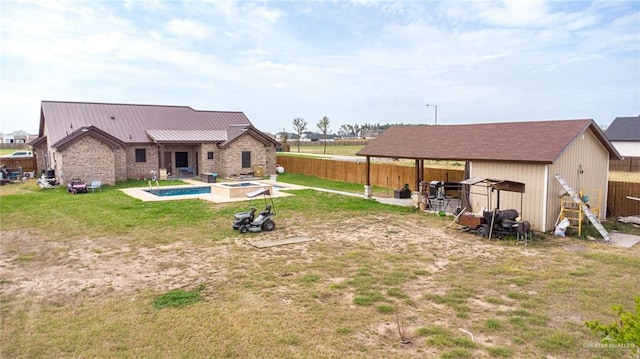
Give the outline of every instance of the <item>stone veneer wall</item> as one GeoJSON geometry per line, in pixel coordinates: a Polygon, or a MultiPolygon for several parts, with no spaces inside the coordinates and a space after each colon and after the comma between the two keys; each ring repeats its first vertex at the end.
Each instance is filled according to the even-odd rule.
{"type": "Polygon", "coordinates": [[[116,179],[114,151],[106,144],[90,136],[87,136],[80,139],[65,149],[55,153],[57,175],[58,179],[61,184],[65,184],[74,179],[79,179],[88,182],[95,180],[100,180],[105,184],[115,184],[116,179]]]}
{"type": "Polygon", "coordinates": [[[200,145],[199,162],[198,160],[200,173],[220,173],[221,171],[220,161],[221,153],[219,149],[215,143],[208,143],[200,145]],[[207,152],[214,152],[214,159],[208,159],[207,152]]]}
{"type": "Polygon", "coordinates": [[[151,171],[153,170],[157,171],[159,162],[158,157],[158,150],[156,145],[144,144],[137,145],[133,145],[126,148],[125,158],[126,164],[126,179],[149,179],[151,176],[151,171]],[[137,149],[142,149],[142,148],[146,149],[146,162],[136,162],[135,153],[137,149]]]}
{"type": "Polygon", "coordinates": [[[50,168],[47,168],[45,158],[45,156],[48,156],[48,150],[45,143],[42,144],[33,148],[36,159],[37,167],[39,172],[35,174],[38,178],[42,172],[43,171],[47,172],[46,171],[50,168]]]}
{"type": "Polygon", "coordinates": [[[269,146],[265,147],[263,143],[251,136],[245,135],[232,143],[230,147],[226,148],[220,155],[220,169],[219,174],[222,176],[229,176],[235,174],[239,174],[251,171],[251,168],[242,168],[242,151],[251,151],[251,165],[262,165],[265,170],[265,174],[271,174],[275,173],[275,146],[269,146]]]}

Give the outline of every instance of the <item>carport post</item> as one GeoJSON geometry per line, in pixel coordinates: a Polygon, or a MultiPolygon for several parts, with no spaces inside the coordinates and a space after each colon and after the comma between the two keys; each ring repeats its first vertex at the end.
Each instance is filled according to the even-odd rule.
{"type": "Polygon", "coordinates": [[[366,174],[364,190],[364,194],[367,199],[371,199],[372,197],[372,189],[370,183],[370,158],[368,155],[366,158],[366,174]]]}
{"type": "Polygon", "coordinates": [[[420,161],[419,159],[415,159],[415,184],[414,191],[418,191],[419,190],[420,176],[420,161]]]}

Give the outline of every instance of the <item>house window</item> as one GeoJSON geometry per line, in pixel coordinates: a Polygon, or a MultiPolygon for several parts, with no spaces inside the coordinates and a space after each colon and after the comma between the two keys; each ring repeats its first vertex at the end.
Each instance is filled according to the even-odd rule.
{"type": "Polygon", "coordinates": [[[214,153],[213,151],[209,151],[208,153],[207,151],[207,159],[209,160],[213,160],[214,158],[214,153]]]}
{"type": "Polygon", "coordinates": [[[146,162],[146,149],[142,148],[143,149],[135,149],[135,158],[136,162],[146,162]]]}
{"type": "Polygon", "coordinates": [[[242,168],[250,168],[251,166],[251,152],[249,151],[243,151],[242,154],[242,168]]]}

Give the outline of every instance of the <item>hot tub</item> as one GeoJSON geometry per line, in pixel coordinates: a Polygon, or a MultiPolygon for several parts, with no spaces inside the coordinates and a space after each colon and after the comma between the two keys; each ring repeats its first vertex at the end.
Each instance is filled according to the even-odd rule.
{"type": "Polygon", "coordinates": [[[272,186],[268,184],[256,182],[227,182],[223,183],[216,183],[211,185],[211,193],[220,196],[230,198],[234,198],[245,197],[247,193],[257,189],[267,188],[271,191],[273,190],[272,186]]]}

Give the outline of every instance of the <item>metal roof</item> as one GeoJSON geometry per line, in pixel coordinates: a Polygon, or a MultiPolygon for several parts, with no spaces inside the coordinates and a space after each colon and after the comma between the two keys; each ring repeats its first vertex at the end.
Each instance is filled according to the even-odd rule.
{"type": "Polygon", "coordinates": [[[640,116],[635,117],[616,117],[612,123],[605,132],[610,141],[640,141],[640,116]]]}
{"type": "Polygon", "coordinates": [[[496,123],[460,125],[417,125],[392,126],[358,152],[359,156],[417,159],[452,160],[479,160],[553,163],[576,137],[590,129],[608,151],[611,158],[620,158],[618,153],[599,127],[589,118],[579,120],[568,120],[496,123]]]}
{"type": "Polygon", "coordinates": [[[241,112],[207,111],[199,111],[187,106],[176,106],[100,103],[41,101],[41,120],[39,137],[47,136],[49,143],[56,143],[81,128],[88,126],[93,126],[113,136],[124,143],[143,143],[152,141],[148,133],[150,131],[166,141],[181,141],[184,137],[191,138],[213,138],[215,131],[227,131],[229,127],[235,125],[252,126],[251,121],[241,112]],[[173,139],[168,136],[175,135],[173,139]]]}
{"type": "Polygon", "coordinates": [[[222,142],[227,140],[227,131],[215,130],[147,130],[146,133],[155,143],[178,142],[182,143],[189,142],[195,142],[199,143],[204,142],[222,142]]]}

